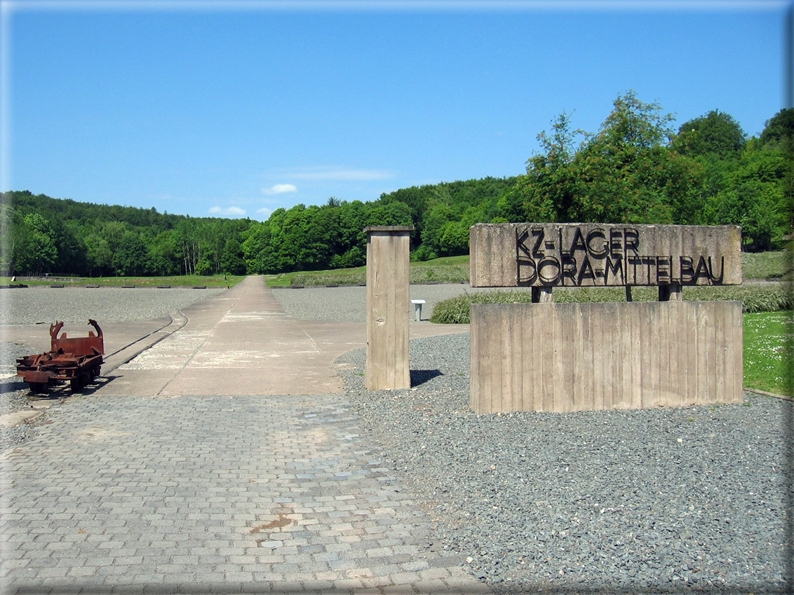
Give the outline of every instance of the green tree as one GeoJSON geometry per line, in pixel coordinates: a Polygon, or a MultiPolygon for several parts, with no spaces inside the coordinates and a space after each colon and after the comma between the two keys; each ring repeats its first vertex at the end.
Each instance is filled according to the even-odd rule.
{"type": "Polygon", "coordinates": [[[435,205],[427,210],[424,217],[421,237],[422,243],[426,250],[431,250],[435,253],[439,254],[443,253],[441,246],[444,226],[449,222],[456,220],[455,214],[452,208],[447,204],[442,202],[435,205]]]}
{"type": "Polygon", "coordinates": [[[233,236],[228,238],[224,246],[221,261],[221,272],[226,274],[239,275],[245,274],[246,270],[246,264],[243,257],[243,251],[241,243],[236,237],[233,236]]]}
{"type": "Polygon", "coordinates": [[[14,259],[16,270],[23,273],[34,274],[40,274],[51,271],[58,258],[58,251],[54,239],[54,233],[50,222],[38,213],[31,213],[24,216],[21,222],[16,228],[14,235],[14,259]]]}
{"type": "Polygon", "coordinates": [[[115,253],[121,244],[123,237],[130,231],[130,226],[124,222],[113,220],[102,222],[100,229],[101,236],[103,237],[112,253],[115,253]]]}
{"type": "Polygon", "coordinates": [[[113,274],[113,264],[112,266],[113,254],[107,240],[98,233],[91,232],[83,238],[86,249],[87,269],[90,276],[101,276],[113,274]]]}
{"type": "Polygon", "coordinates": [[[178,232],[174,230],[166,230],[159,233],[151,242],[148,253],[149,270],[154,274],[163,276],[172,275],[177,275],[181,272],[182,262],[182,255],[180,238],[178,232]]]}
{"type": "Polygon", "coordinates": [[[745,133],[735,119],[727,114],[714,110],[705,115],[686,122],[680,126],[678,132],[673,141],[673,148],[682,155],[695,156],[701,156],[712,155],[722,159],[734,158],[739,156],[745,144],[745,133]]]}
{"type": "Polygon", "coordinates": [[[79,223],[73,220],[60,220],[56,219],[53,224],[53,239],[57,247],[58,255],[54,268],[57,272],[84,275],[88,272],[87,249],[81,234],[79,223]]]}
{"type": "Polygon", "coordinates": [[[272,258],[272,254],[270,224],[268,220],[251,226],[247,232],[242,244],[243,256],[246,266],[246,271],[250,274],[258,274],[276,272],[275,265],[272,258]]]}
{"type": "Polygon", "coordinates": [[[759,139],[763,146],[772,146],[781,150],[791,150],[791,147],[787,147],[787,143],[794,137],[794,108],[784,108],[769,120],[765,122],[765,127],[759,139]]]}
{"type": "Polygon", "coordinates": [[[508,192],[500,203],[500,215],[512,221],[517,219],[523,213],[523,221],[555,222],[571,221],[575,216],[573,210],[578,190],[578,183],[572,166],[577,150],[576,138],[585,134],[578,130],[571,130],[570,116],[563,112],[552,124],[552,132],[548,135],[544,130],[537,137],[543,151],[531,157],[527,162],[527,175],[519,180],[512,190],[508,192]]]}
{"type": "Polygon", "coordinates": [[[127,232],[122,238],[116,251],[113,256],[112,263],[117,275],[122,276],[138,276],[146,273],[148,266],[147,259],[148,251],[146,245],[139,234],[134,232],[127,232]]]}
{"type": "Polygon", "coordinates": [[[709,201],[707,222],[714,224],[733,224],[742,226],[743,241],[747,250],[755,251],[775,249],[782,245],[784,235],[790,231],[791,224],[785,191],[790,162],[785,153],[774,144],[764,144],[758,139],[751,139],[746,146],[736,168],[728,172],[725,188],[709,201]]]}
{"type": "Polygon", "coordinates": [[[14,227],[15,213],[14,209],[10,203],[10,197],[8,193],[3,193],[0,197],[0,274],[10,276],[14,270],[14,227]]]}
{"type": "Polygon", "coordinates": [[[669,124],[673,116],[662,113],[659,104],[641,102],[632,91],[614,101],[614,108],[602,125],[598,133],[589,136],[571,163],[570,181],[572,202],[564,220],[571,221],[598,221],[610,223],[632,222],[639,223],[691,223],[698,219],[702,170],[690,159],[675,153],[669,147],[672,131],[669,124]]]}
{"type": "Polygon", "coordinates": [[[212,275],[214,271],[214,268],[208,257],[206,255],[202,255],[202,256],[198,261],[195,266],[195,275],[212,275]]]}

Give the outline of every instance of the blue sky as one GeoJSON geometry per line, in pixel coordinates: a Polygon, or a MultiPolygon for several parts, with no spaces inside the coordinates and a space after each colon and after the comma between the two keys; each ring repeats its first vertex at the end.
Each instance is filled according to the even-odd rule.
{"type": "Polygon", "coordinates": [[[784,105],[785,2],[700,2],[691,10],[692,2],[582,2],[356,3],[42,2],[2,2],[2,190],[23,190],[87,202],[128,205],[194,216],[245,216],[262,220],[276,208],[325,203],[331,195],[342,200],[375,200],[383,193],[414,185],[524,173],[526,160],[538,149],[536,137],[562,111],[572,114],[573,126],[595,133],[619,95],[633,89],[641,101],[658,103],[676,118],[675,126],[715,109],[731,114],[751,136],[784,105]]]}

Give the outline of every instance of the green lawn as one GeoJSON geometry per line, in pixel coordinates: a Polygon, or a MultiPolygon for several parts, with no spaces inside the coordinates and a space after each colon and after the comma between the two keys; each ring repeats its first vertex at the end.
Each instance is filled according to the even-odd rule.
{"type": "Polygon", "coordinates": [[[306,286],[311,285],[355,285],[364,284],[366,279],[366,267],[362,267],[317,271],[295,272],[276,275],[270,275],[266,276],[266,282],[269,287],[289,287],[297,285],[302,285],[306,286]]]}
{"type": "Polygon", "coordinates": [[[470,259],[470,255],[459,255],[461,256],[442,257],[426,261],[415,261],[411,263],[412,266],[419,267],[451,266],[469,266],[470,259]]]}
{"type": "Polygon", "coordinates": [[[744,279],[752,279],[756,280],[760,279],[775,280],[782,279],[786,277],[785,273],[789,265],[787,262],[787,254],[784,250],[775,252],[749,253],[742,253],[742,266],[744,279]]]}
{"type": "Polygon", "coordinates": [[[744,314],[744,386],[783,395],[794,396],[790,379],[792,372],[791,366],[792,362],[794,339],[793,312],[771,312],[744,314]]]}
{"type": "MultiPolygon", "coordinates": [[[[358,285],[366,282],[366,270],[364,266],[356,268],[297,272],[268,276],[267,284],[271,287],[288,287],[294,285],[358,285]]],[[[411,283],[425,283],[429,282],[452,283],[469,282],[469,255],[462,256],[444,257],[426,261],[415,261],[410,263],[411,273],[411,283]]],[[[758,279],[779,280],[784,278],[787,265],[786,252],[742,253],[744,279],[758,279]]]]}
{"type": "MultiPolygon", "coordinates": [[[[159,286],[186,287],[204,286],[209,287],[232,287],[241,281],[246,276],[224,275],[190,275],[186,276],[134,277],[99,277],[95,278],[81,277],[57,277],[33,280],[23,279],[18,279],[13,283],[20,283],[30,286],[48,286],[56,283],[68,286],[83,287],[87,285],[96,285],[112,287],[119,287],[125,285],[133,285],[137,287],[155,287],[159,286]]],[[[12,283],[10,277],[0,277],[0,284],[5,285],[12,283]]]]}
{"type": "MultiPolygon", "coordinates": [[[[354,268],[314,271],[295,272],[268,276],[267,283],[269,287],[290,287],[294,285],[310,286],[337,285],[360,285],[366,283],[366,266],[354,268]]],[[[460,256],[439,258],[428,261],[410,263],[410,284],[431,282],[446,283],[469,282],[469,255],[460,256]]]]}

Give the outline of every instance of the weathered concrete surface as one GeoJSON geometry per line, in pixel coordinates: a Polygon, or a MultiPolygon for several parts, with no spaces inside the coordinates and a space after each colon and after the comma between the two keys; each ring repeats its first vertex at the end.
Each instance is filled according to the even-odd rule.
{"type": "Polygon", "coordinates": [[[687,406],[697,404],[741,402],[743,374],[741,302],[672,302],[539,304],[473,304],[471,308],[471,406],[478,413],[517,411],[567,411],[687,406]]]}
{"type": "MultiPolygon", "coordinates": [[[[159,337],[161,333],[170,332],[179,326],[178,321],[175,325],[173,318],[160,318],[155,320],[114,323],[107,323],[99,322],[103,332],[106,357],[106,362],[113,353],[128,350],[138,344],[138,350],[144,350],[147,339],[159,337]]],[[[49,351],[50,347],[49,324],[33,324],[29,325],[7,325],[0,327],[0,335],[3,340],[28,345],[38,353],[49,351]]],[[[72,324],[64,326],[64,330],[71,336],[86,336],[88,331],[93,329],[87,325],[79,325],[72,324]]],[[[135,354],[131,351],[127,351],[129,358],[135,354]]],[[[102,371],[111,369],[105,364],[102,371]]]]}
{"type": "MultiPolygon", "coordinates": [[[[231,289],[206,299],[184,310],[187,322],[184,326],[125,364],[107,374],[107,382],[99,390],[101,394],[152,396],[211,395],[283,395],[339,393],[344,389],[333,360],[346,351],[366,346],[365,323],[346,323],[298,320],[286,315],[280,303],[266,286],[262,277],[250,277],[231,289]]],[[[469,331],[468,325],[434,325],[423,323],[410,325],[411,337],[418,337],[469,331]]],[[[106,342],[112,336],[106,331],[106,342]]],[[[410,304],[406,298],[406,313],[410,304]]]]}
{"type": "Polygon", "coordinates": [[[571,223],[565,224],[517,223],[513,224],[477,224],[470,229],[470,275],[472,287],[556,286],[683,285],[729,285],[742,283],[741,254],[741,228],[737,226],[698,226],[571,223]]]}
{"type": "Polygon", "coordinates": [[[479,224],[470,227],[470,283],[472,287],[505,287],[518,286],[517,243],[515,224],[479,224]]]}
{"type": "Polygon", "coordinates": [[[400,226],[379,226],[366,228],[367,238],[367,341],[365,386],[370,390],[388,390],[410,388],[409,343],[410,299],[409,287],[410,281],[410,227],[400,226]]]}

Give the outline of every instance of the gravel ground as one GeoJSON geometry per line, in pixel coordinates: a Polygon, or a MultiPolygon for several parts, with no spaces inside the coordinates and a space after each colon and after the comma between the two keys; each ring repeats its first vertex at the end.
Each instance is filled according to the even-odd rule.
{"type": "Polygon", "coordinates": [[[72,287],[64,288],[34,287],[19,289],[0,289],[0,325],[50,323],[59,320],[69,323],[85,323],[89,317],[102,322],[125,322],[160,318],[225,289],[211,288],[201,290],[177,288],[166,289],[146,288],[129,289],[102,287],[93,289],[72,287]]]}
{"type": "MultiPolygon", "coordinates": [[[[200,290],[176,288],[167,289],[145,288],[124,289],[120,288],[63,288],[33,287],[18,289],[0,289],[0,325],[49,324],[57,320],[69,323],[84,323],[89,317],[103,322],[122,322],[154,319],[166,316],[225,289],[216,288],[200,290]]],[[[0,426],[0,454],[22,443],[35,434],[40,426],[47,423],[49,417],[69,394],[67,389],[52,390],[48,395],[32,396],[26,385],[16,379],[16,358],[38,352],[33,347],[0,340],[0,415],[43,406],[41,415],[33,420],[8,428],[0,426]]]]}
{"type": "MultiPolygon", "coordinates": [[[[433,546],[463,553],[472,572],[499,591],[616,592],[784,592],[786,492],[783,463],[787,439],[783,424],[792,417],[792,402],[746,394],[744,404],[686,408],[558,414],[536,413],[478,416],[469,410],[469,337],[466,333],[411,341],[412,390],[368,392],[363,388],[364,350],[358,350],[341,356],[350,398],[366,432],[436,524],[439,540],[433,546]]],[[[159,317],[208,294],[209,290],[22,289],[32,302],[11,304],[0,320],[7,324],[35,322],[57,317],[84,323],[87,308],[101,319],[135,320],[159,317]],[[196,298],[178,303],[180,294],[196,298]],[[80,300],[71,300],[72,292],[81,292],[80,300]],[[62,304],[63,295],[71,297],[68,306],[62,304]],[[106,297],[117,290],[123,296],[106,297]]],[[[295,317],[345,321],[364,320],[365,288],[277,290],[287,312],[295,317]]],[[[428,318],[436,301],[471,290],[465,285],[412,286],[411,297],[427,300],[423,318],[428,318]]],[[[0,413],[29,405],[25,391],[3,392],[0,413]]],[[[32,433],[45,417],[18,427],[19,437],[4,430],[0,450],[32,433]]],[[[0,349],[4,362],[26,350],[25,346],[2,344],[0,349]]]]}
{"type": "MultiPolygon", "coordinates": [[[[29,396],[29,392],[25,384],[17,381],[16,377],[3,377],[0,381],[0,415],[11,413],[27,409],[32,409],[36,399],[29,396]]],[[[0,454],[22,443],[35,434],[39,425],[45,421],[44,415],[27,423],[23,423],[13,427],[0,427],[0,454]]],[[[0,359],[3,363],[3,376],[15,374],[15,368],[12,364],[16,361],[16,358],[35,352],[32,348],[20,344],[8,342],[0,342],[0,359]]],[[[57,397],[50,402],[59,403],[57,397]]]]}
{"type": "MultiPolygon", "coordinates": [[[[356,287],[339,287],[335,288],[309,287],[302,289],[278,289],[273,292],[283,305],[288,315],[303,319],[345,322],[366,322],[366,288],[362,286],[356,287]]],[[[490,288],[472,288],[467,284],[410,285],[410,299],[422,299],[427,300],[422,309],[422,319],[427,320],[431,317],[435,306],[439,302],[466,293],[475,293],[494,290],[490,288]]],[[[413,317],[413,308],[410,313],[413,317]]]]}
{"type": "Polygon", "coordinates": [[[742,591],[754,593],[784,591],[785,529],[784,420],[792,414],[790,402],[746,393],[744,404],[674,409],[568,413],[521,413],[476,416],[469,408],[469,337],[466,333],[411,341],[412,390],[368,392],[363,388],[364,350],[347,353],[338,362],[352,365],[344,372],[352,401],[370,438],[382,449],[382,455],[412,489],[437,526],[442,546],[467,555],[470,569],[500,592],[523,592],[528,590],[634,592],[742,591]]]}

